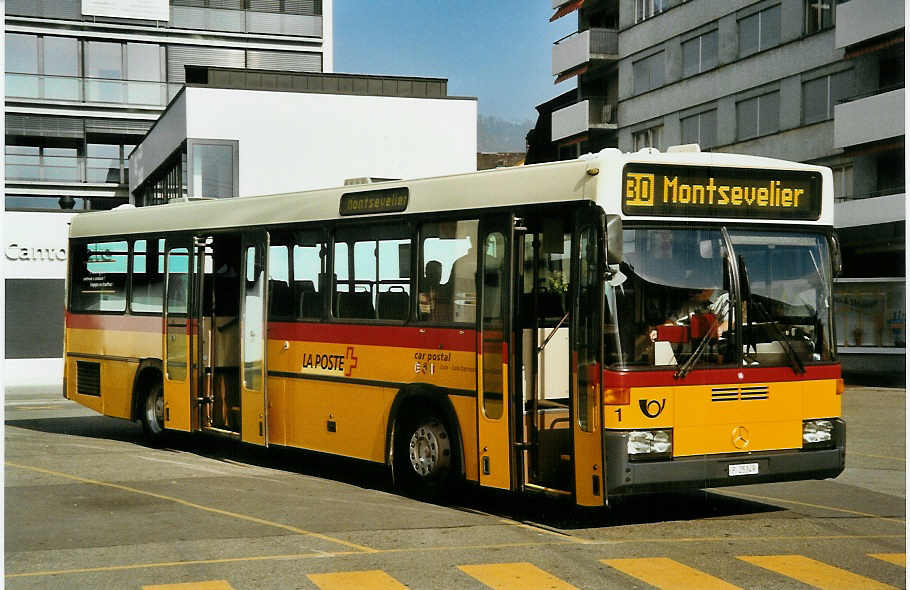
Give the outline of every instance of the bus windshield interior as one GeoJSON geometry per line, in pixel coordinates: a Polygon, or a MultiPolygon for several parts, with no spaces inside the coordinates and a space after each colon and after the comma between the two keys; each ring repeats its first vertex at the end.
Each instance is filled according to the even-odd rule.
{"type": "Polygon", "coordinates": [[[825,236],[777,231],[730,229],[728,243],[720,228],[626,228],[623,234],[623,262],[612,266],[606,289],[608,315],[607,338],[608,363],[618,368],[665,368],[727,366],[792,366],[801,371],[804,364],[833,360],[830,315],[831,301],[828,251],[825,236]],[[731,277],[734,267],[738,269],[741,288],[734,294],[731,277]],[[727,243],[732,244],[733,253],[728,252],[727,243]],[[741,351],[733,344],[742,341],[741,351]]]}

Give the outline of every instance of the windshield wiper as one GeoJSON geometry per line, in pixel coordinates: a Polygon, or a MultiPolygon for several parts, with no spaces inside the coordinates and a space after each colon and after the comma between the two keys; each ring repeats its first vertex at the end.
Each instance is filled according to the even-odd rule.
{"type": "MultiPolygon", "coordinates": [[[[741,292],[743,293],[745,301],[750,309],[754,309],[759,311],[771,329],[773,333],[775,340],[781,343],[795,373],[800,374],[805,373],[805,368],[803,363],[798,356],[789,340],[781,329],[777,321],[772,318],[770,314],[765,308],[761,301],[754,299],[750,287],[744,258],[740,255],[738,262],[740,270],[741,292]]],[[[750,339],[754,340],[751,332],[752,324],[751,317],[749,321],[750,339]]]]}
{"type": "Polygon", "coordinates": [[[690,356],[677,370],[674,374],[674,378],[684,378],[694,367],[703,353],[710,338],[714,334],[718,324],[719,317],[721,317],[726,313],[729,306],[729,297],[725,302],[723,307],[720,311],[714,318],[709,328],[699,342],[696,348],[690,356]]]}

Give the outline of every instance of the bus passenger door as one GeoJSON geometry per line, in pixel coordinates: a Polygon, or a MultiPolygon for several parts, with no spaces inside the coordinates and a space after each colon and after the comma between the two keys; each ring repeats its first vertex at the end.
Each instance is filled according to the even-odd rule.
{"type": "Polygon", "coordinates": [[[571,314],[570,352],[571,356],[571,410],[576,504],[586,506],[601,506],[605,504],[604,482],[602,399],[603,345],[603,307],[604,303],[601,217],[591,207],[578,209],[576,216],[576,235],[574,252],[573,285],[574,309],[571,314]]]}
{"type": "Polygon", "coordinates": [[[511,457],[509,376],[511,353],[511,325],[510,321],[512,262],[511,248],[513,221],[512,216],[482,220],[479,242],[480,296],[480,330],[478,338],[478,390],[477,419],[479,483],[484,486],[505,489],[512,488],[512,462],[511,457]]]}
{"type": "Polygon", "coordinates": [[[185,238],[173,240],[169,238],[166,242],[166,302],[163,321],[164,325],[163,335],[164,367],[163,391],[164,403],[164,427],[170,429],[188,431],[192,430],[192,417],[191,412],[193,391],[191,371],[192,343],[194,326],[191,311],[194,269],[192,262],[196,259],[190,255],[193,251],[191,239],[185,238]]]}
{"type": "Polygon", "coordinates": [[[267,411],[268,405],[267,392],[266,341],[267,327],[266,323],[269,236],[267,232],[256,232],[243,235],[242,248],[241,315],[240,319],[241,341],[241,440],[260,445],[267,445],[267,411]]]}

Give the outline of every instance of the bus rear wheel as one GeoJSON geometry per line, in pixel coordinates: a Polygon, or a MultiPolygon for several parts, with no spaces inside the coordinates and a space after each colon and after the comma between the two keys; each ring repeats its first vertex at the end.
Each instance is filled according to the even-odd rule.
{"type": "Polygon", "coordinates": [[[454,453],[451,442],[451,437],[444,421],[431,412],[406,415],[396,432],[393,465],[396,483],[402,492],[426,500],[437,500],[444,497],[453,480],[454,453]]]}
{"type": "Polygon", "coordinates": [[[141,420],[144,432],[147,438],[153,441],[157,441],[162,439],[165,433],[164,424],[164,401],[162,383],[156,383],[148,388],[142,408],[141,415],[141,420]]]}

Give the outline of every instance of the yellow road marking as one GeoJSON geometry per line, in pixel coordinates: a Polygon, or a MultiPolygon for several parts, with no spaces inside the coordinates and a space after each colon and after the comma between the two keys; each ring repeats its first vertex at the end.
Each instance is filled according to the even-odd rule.
{"type": "Polygon", "coordinates": [[[888,562],[902,567],[906,567],[906,553],[881,553],[879,554],[869,554],[869,556],[874,558],[888,562]]]}
{"type": "Polygon", "coordinates": [[[739,559],[797,580],[823,590],[889,590],[895,588],[890,586],[840,568],[832,566],[801,555],[775,555],[773,556],[738,556],[739,559]]]}
{"type": "Polygon", "coordinates": [[[234,590],[232,586],[226,581],[221,580],[217,581],[210,581],[183,583],[156,585],[148,585],[142,586],[142,590],[234,590]]]}
{"type": "Polygon", "coordinates": [[[601,562],[626,574],[663,590],[678,589],[709,590],[741,590],[740,587],[728,583],[720,579],[665,557],[651,558],[602,559],[601,562]]]}
{"type": "Polygon", "coordinates": [[[372,570],[368,571],[344,572],[319,574],[306,574],[309,579],[322,590],[347,590],[355,588],[359,590],[404,590],[408,588],[381,570],[372,570]]]}
{"type": "Polygon", "coordinates": [[[208,512],[276,528],[346,546],[365,552],[372,553],[374,549],[315,532],[302,529],[289,525],[278,523],[255,517],[198,504],[174,497],[147,491],[118,484],[96,480],[36,467],[18,464],[7,461],[5,465],[81,482],[143,495],[176,503],[188,507],[208,512]]]}
{"type": "Polygon", "coordinates": [[[468,565],[457,566],[461,570],[494,590],[525,590],[529,588],[555,590],[577,590],[577,588],[565,582],[530,563],[524,562],[517,563],[507,563],[468,565]]]}
{"type": "Polygon", "coordinates": [[[196,565],[207,565],[262,561],[322,558],[349,555],[363,555],[360,551],[350,551],[346,552],[320,552],[304,554],[292,554],[209,559],[203,560],[192,560],[172,562],[162,562],[116,565],[117,566],[104,566],[88,568],[80,568],[26,572],[4,575],[5,578],[31,577],[106,572],[152,568],[182,567],[196,565]]]}
{"type": "Polygon", "coordinates": [[[877,519],[885,521],[898,523],[905,526],[905,519],[887,517],[875,514],[862,512],[853,510],[791,500],[745,493],[736,491],[723,490],[722,494],[738,497],[774,502],[781,502],[796,505],[821,509],[877,519]]]}
{"type": "MultiPolygon", "coordinates": [[[[314,553],[284,554],[170,562],[143,563],[58,570],[50,570],[5,574],[5,578],[59,575],[152,568],[159,568],[246,562],[341,557],[362,555],[363,551],[322,552],[314,553]]],[[[590,545],[609,545],[643,543],[659,543],[738,542],[779,541],[858,540],[881,539],[903,539],[904,535],[895,534],[891,535],[822,535],[800,536],[732,537],[649,538],[644,538],[598,541],[589,541],[590,545]]],[[[410,547],[387,549],[373,549],[371,553],[380,554],[438,552],[445,551],[468,551],[472,550],[487,551],[497,549],[562,546],[574,544],[570,541],[536,542],[420,547],[410,547]]]]}

